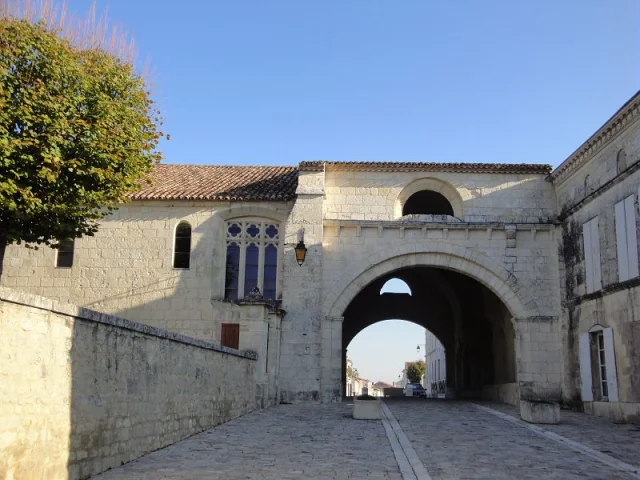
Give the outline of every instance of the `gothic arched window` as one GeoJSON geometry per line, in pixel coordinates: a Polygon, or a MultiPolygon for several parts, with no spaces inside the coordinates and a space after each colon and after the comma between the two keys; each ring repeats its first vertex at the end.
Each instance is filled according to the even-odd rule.
{"type": "Polygon", "coordinates": [[[278,255],[280,238],[278,224],[262,220],[236,220],[227,222],[226,239],[225,299],[236,300],[243,298],[257,287],[264,298],[275,300],[277,296],[277,285],[278,255]]]}

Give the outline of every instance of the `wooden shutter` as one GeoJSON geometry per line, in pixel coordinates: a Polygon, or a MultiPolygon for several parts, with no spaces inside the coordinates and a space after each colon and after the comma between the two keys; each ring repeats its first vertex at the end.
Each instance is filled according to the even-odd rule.
{"type": "Polygon", "coordinates": [[[619,281],[624,281],[629,279],[629,264],[627,242],[626,223],[625,206],[625,202],[622,201],[615,204],[615,217],[616,239],[618,263],[619,281]]]}
{"type": "Polygon", "coordinates": [[[628,270],[629,278],[636,278],[639,274],[638,258],[637,237],[635,213],[634,195],[631,195],[625,199],[624,204],[625,214],[626,236],[628,259],[628,270]]]}
{"type": "Polygon", "coordinates": [[[580,334],[579,347],[579,359],[581,383],[581,394],[583,402],[593,401],[592,377],[591,360],[591,356],[590,337],[589,333],[580,334]]]}
{"type": "Polygon", "coordinates": [[[597,291],[602,288],[601,273],[600,246],[598,223],[598,217],[596,217],[589,222],[591,233],[591,250],[592,256],[593,278],[593,291],[597,291]]]}
{"type": "Polygon", "coordinates": [[[221,345],[227,347],[235,349],[239,349],[239,324],[223,323],[221,333],[221,345]]]}
{"type": "Polygon", "coordinates": [[[617,378],[617,371],[615,359],[613,336],[613,328],[605,328],[603,331],[605,354],[606,372],[607,376],[608,392],[608,400],[611,402],[618,402],[619,400],[617,378]]]}
{"type": "Polygon", "coordinates": [[[586,287],[587,294],[594,291],[593,271],[592,243],[590,222],[588,222],[583,225],[584,256],[585,265],[586,287]]]}

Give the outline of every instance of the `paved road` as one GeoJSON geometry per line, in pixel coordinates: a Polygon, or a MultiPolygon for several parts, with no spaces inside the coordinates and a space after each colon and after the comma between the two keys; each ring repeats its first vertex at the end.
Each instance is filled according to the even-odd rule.
{"type": "MultiPolygon", "coordinates": [[[[423,464],[433,479],[597,479],[628,479],[633,477],[610,467],[584,454],[570,449],[519,425],[513,424],[477,408],[473,403],[465,402],[428,400],[424,401],[386,401],[423,464]]],[[[572,422],[559,426],[560,434],[580,442],[584,440],[609,452],[615,450],[622,438],[626,438],[627,445],[622,452],[616,453],[620,460],[640,465],[640,430],[628,425],[616,425],[604,420],[562,411],[563,416],[572,418],[572,422]]],[[[493,408],[497,407],[517,417],[517,408],[484,404],[493,408]]]]}
{"type": "MultiPolygon", "coordinates": [[[[392,415],[384,428],[381,421],[357,421],[350,418],[351,406],[347,403],[328,405],[282,405],[237,419],[96,477],[100,480],[185,479],[391,479],[429,478],[422,469],[423,465],[432,479],[622,479],[637,478],[582,452],[578,452],[529,429],[496,416],[496,410],[517,417],[517,410],[510,406],[483,404],[493,409],[494,414],[468,402],[441,401],[418,399],[386,400],[392,415]],[[407,474],[407,461],[421,464],[417,475],[407,474]],[[399,460],[405,465],[400,473],[398,448],[404,448],[411,452],[399,460]],[[386,434],[394,436],[391,442],[386,434]]],[[[640,428],[628,425],[615,425],[605,420],[563,411],[563,425],[545,428],[593,449],[602,451],[622,462],[640,467],[640,428]]]]}
{"type": "Polygon", "coordinates": [[[381,421],[357,421],[350,418],[351,407],[347,403],[324,405],[281,405],[236,419],[93,478],[104,480],[126,479],[135,480],[256,479],[353,479],[357,478],[402,480],[402,478],[381,421]]]}

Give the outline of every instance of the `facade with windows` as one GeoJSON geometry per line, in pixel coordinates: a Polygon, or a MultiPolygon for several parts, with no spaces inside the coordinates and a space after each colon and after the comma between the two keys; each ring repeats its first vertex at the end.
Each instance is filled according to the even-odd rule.
{"type": "Polygon", "coordinates": [[[562,281],[564,330],[565,398],[582,402],[587,412],[619,419],[634,419],[640,407],[640,303],[639,248],[640,216],[638,210],[638,200],[640,196],[640,147],[639,100],[637,94],[610,119],[589,139],[551,174],[557,192],[561,235],[558,240],[561,249],[560,268],[562,281]]]}
{"type": "Polygon", "coordinates": [[[518,398],[576,402],[590,412],[628,420],[635,416],[640,405],[640,279],[638,273],[640,169],[640,95],[635,96],[558,168],[534,164],[347,162],[305,162],[289,167],[159,165],[150,183],[104,220],[95,236],[62,241],[58,249],[7,247],[2,284],[61,301],[66,301],[235,349],[249,349],[258,352],[257,396],[275,401],[334,401],[346,393],[346,344],[367,325],[390,318],[408,319],[430,330],[442,346],[442,356],[426,366],[439,392],[443,379],[446,392],[477,395],[516,403],[518,398]],[[388,279],[399,278],[409,285],[413,295],[379,294],[388,279]],[[307,256],[302,264],[295,260],[294,248],[304,242],[307,256]]]}
{"type": "Polygon", "coordinates": [[[446,357],[445,348],[434,334],[427,330],[425,330],[425,388],[427,392],[427,396],[434,398],[445,398],[446,394],[446,357]]]}

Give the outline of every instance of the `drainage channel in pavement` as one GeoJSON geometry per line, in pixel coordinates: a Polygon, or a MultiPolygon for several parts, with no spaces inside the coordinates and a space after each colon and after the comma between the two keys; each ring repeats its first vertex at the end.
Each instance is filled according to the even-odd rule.
{"type": "Polygon", "coordinates": [[[388,439],[404,480],[433,480],[429,474],[413,448],[409,440],[390,410],[383,401],[381,404],[383,415],[382,422],[388,439]]]}

